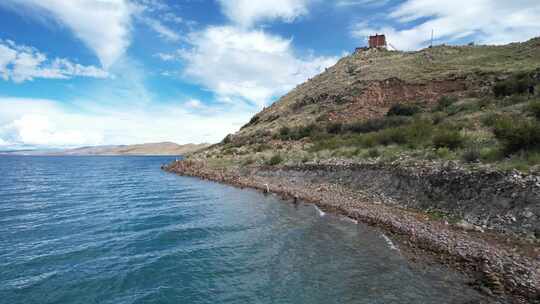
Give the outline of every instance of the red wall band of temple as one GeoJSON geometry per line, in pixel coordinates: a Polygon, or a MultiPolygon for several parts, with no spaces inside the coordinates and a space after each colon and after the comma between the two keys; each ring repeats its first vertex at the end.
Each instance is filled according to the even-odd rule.
{"type": "Polygon", "coordinates": [[[373,36],[370,36],[369,39],[369,47],[372,48],[386,47],[386,40],[385,35],[377,35],[373,36]]]}

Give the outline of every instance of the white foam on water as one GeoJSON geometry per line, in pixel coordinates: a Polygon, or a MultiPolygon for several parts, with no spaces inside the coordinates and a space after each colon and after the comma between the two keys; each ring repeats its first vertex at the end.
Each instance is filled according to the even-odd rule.
{"type": "Polygon", "coordinates": [[[320,209],[315,205],[313,205],[315,208],[319,213],[320,217],[322,217],[326,215],[326,213],[320,209]]]}
{"type": "Polygon", "coordinates": [[[33,276],[21,277],[11,281],[12,282],[7,282],[7,286],[13,287],[18,289],[22,288],[26,288],[46,280],[52,277],[57,274],[57,271],[51,271],[53,272],[49,272],[33,276]]]}
{"type": "Polygon", "coordinates": [[[345,216],[341,218],[343,219],[343,220],[351,222],[355,224],[358,224],[358,221],[352,218],[345,216]]]}
{"type": "Polygon", "coordinates": [[[394,244],[390,238],[383,233],[381,233],[382,236],[388,245],[392,250],[396,250],[399,251],[398,247],[394,244]]]}

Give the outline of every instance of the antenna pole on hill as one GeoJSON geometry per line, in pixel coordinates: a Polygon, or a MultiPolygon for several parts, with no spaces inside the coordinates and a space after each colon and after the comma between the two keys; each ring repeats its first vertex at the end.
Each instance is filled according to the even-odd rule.
{"type": "Polygon", "coordinates": [[[434,47],[433,46],[434,33],[434,29],[432,29],[431,38],[430,48],[434,47]]]}

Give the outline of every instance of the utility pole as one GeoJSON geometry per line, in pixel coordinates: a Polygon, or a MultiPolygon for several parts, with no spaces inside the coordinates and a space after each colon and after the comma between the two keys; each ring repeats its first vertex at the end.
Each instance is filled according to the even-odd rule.
{"type": "Polygon", "coordinates": [[[434,47],[433,46],[434,33],[434,29],[432,29],[431,38],[430,48],[434,47]]]}

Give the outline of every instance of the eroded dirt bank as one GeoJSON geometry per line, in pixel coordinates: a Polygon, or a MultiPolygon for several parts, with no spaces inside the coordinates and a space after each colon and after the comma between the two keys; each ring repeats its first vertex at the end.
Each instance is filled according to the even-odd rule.
{"type": "Polygon", "coordinates": [[[204,162],[187,160],[175,162],[163,168],[167,171],[188,176],[193,176],[242,187],[249,187],[272,192],[292,201],[301,200],[316,204],[323,210],[338,213],[380,227],[394,234],[411,247],[433,254],[440,261],[464,270],[476,280],[475,284],[486,293],[492,293],[498,300],[519,303],[540,303],[540,261],[537,243],[527,244],[511,242],[500,234],[526,235],[538,229],[538,183],[528,177],[481,172],[464,174],[457,169],[441,168],[436,170],[401,168],[375,164],[361,165],[307,165],[299,167],[256,167],[240,169],[210,169],[204,162]],[[454,224],[434,219],[429,214],[415,209],[427,210],[433,208],[460,215],[474,223],[454,224]],[[496,207],[486,206],[493,200],[496,207]]]}

